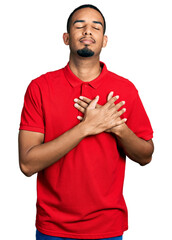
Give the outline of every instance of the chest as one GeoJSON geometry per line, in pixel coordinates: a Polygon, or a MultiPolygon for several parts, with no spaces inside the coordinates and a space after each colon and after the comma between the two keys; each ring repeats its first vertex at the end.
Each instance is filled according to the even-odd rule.
{"type": "MultiPolygon", "coordinates": [[[[79,98],[79,96],[84,96],[90,99],[94,99],[98,94],[100,97],[98,104],[103,105],[107,102],[107,97],[110,91],[114,91],[114,95],[119,95],[119,91],[115,87],[111,86],[107,87],[108,86],[103,86],[98,88],[94,88],[88,83],[83,83],[76,87],[56,85],[52,86],[44,91],[43,102],[42,106],[43,106],[44,119],[45,129],[45,140],[49,141],[57,137],[70,129],[76,125],[80,122],[77,118],[78,115],[83,116],[81,112],[74,107],[75,102],[74,101],[75,98],[79,98]]],[[[121,98],[120,101],[125,100],[121,98]]]]}

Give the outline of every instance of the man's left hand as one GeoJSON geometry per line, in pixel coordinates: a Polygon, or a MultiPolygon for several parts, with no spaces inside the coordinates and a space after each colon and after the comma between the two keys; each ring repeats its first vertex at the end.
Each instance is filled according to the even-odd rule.
{"type": "MultiPolygon", "coordinates": [[[[79,99],[75,98],[74,100],[75,104],[74,103],[75,108],[76,108],[81,112],[84,114],[87,107],[88,107],[92,100],[84,96],[80,96],[79,99]]],[[[107,97],[107,101],[108,101],[112,98],[114,93],[112,92],[110,92],[107,97]]],[[[82,121],[83,119],[83,117],[79,116],[77,116],[78,120],[82,121]]],[[[96,108],[99,108],[103,106],[99,104],[96,104],[96,108]]],[[[111,132],[115,129],[109,129],[107,130],[105,131],[107,132],[111,132]]],[[[125,104],[125,102],[122,103],[125,104]]],[[[119,126],[115,127],[116,128],[119,126]]],[[[120,120],[120,117],[119,118],[120,120]]]]}

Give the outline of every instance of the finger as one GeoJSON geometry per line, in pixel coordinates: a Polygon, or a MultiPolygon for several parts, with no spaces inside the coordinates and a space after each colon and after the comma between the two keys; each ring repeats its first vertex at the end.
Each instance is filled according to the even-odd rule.
{"type": "Polygon", "coordinates": [[[84,102],[83,101],[76,98],[75,97],[74,102],[75,102],[82,107],[86,109],[88,107],[88,103],[84,102]]]}
{"type": "Polygon", "coordinates": [[[109,101],[113,96],[114,92],[112,91],[108,94],[107,101],[109,101]]]}
{"type": "Polygon", "coordinates": [[[99,99],[99,96],[96,96],[96,98],[92,100],[88,107],[90,109],[95,109],[97,103],[99,99]]]}
{"type": "Polygon", "coordinates": [[[125,103],[125,101],[123,101],[119,102],[119,103],[115,105],[116,110],[119,110],[125,103]]]}
{"type": "Polygon", "coordinates": [[[86,97],[82,96],[78,97],[83,101],[87,103],[87,104],[91,104],[90,103],[92,100],[86,97]]]}
{"type": "Polygon", "coordinates": [[[82,107],[76,103],[75,102],[74,107],[77,108],[80,112],[85,113],[85,108],[82,107]]]}
{"type": "MultiPolygon", "coordinates": [[[[86,97],[82,96],[80,96],[79,99],[80,99],[85,102],[85,103],[90,104],[92,100],[86,97]]],[[[101,107],[103,105],[97,104],[96,107],[97,108],[101,107]]]]}
{"type": "Polygon", "coordinates": [[[102,107],[106,108],[110,108],[115,105],[114,104],[114,103],[119,97],[120,96],[117,96],[113,97],[102,107]]]}
{"type": "Polygon", "coordinates": [[[125,119],[122,119],[116,122],[116,126],[118,126],[125,123],[127,120],[127,118],[123,118],[125,119]]]}
{"type": "Polygon", "coordinates": [[[120,117],[125,111],[126,113],[126,108],[125,108],[121,109],[121,110],[114,113],[113,115],[115,115],[115,117],[120,117]]]}
{"type": "Polygon", "coordinates": [[[83,120],[83,117],[79,116],[77,116],[77,119],[81,121],[83,120]]]}

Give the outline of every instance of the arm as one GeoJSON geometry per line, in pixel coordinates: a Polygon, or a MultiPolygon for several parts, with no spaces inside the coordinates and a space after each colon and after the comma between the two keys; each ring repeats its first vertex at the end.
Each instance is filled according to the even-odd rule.
{"type": "Polygon", "coordinates": [[[132,160],[138,163],[142,166],[146,165],[147,164],[151,161],[154,148],[153,142],[154,141],[150,140],[147,141],[138,137],[128,128],[126,124],[124,124],[122,125],[111,129],[111,131],[116,137],[120,146],[121,146],[126,155],[132,160]]]}
{"type": "Polygon", "coordinates": [[[123,110],[117,111],[121,106],[121,104],[113,105],[117,98],[113,97],[109,102],[99,109],[95,108],[95,107],[99,98],[95,98],[91,103],[87,109],[83,121],[74,127],[50,142],[43,143],[44,139],[44,134],[30,131],[20,130],[19,135],[19,162],[21,170],[26,176],[30,176],[48,167],[56,162],[75,147],[78,145],[81,140],[87,136],[97,134],[102,132],[108,129],[124,123],[125,119],[122,120],[118,117],[124,112],[123,110]]]}
{"type": "Polygon", "coordinates": [[[45,143],[43,143],[44,138],[44,134],[40,133],[22,130],[20,130],[19,135],[19,162],[21,171],[27,176],[31,176],[35,173],[40,171],[48,167],[59,160],[62,157],[79,144],[79,143],[85,136],[84,129],[82,128],[82,124],[79,124],[63,134],[57,138],[49,142],[45,143]]]}
{"type": "MultiPolygon", "coordinates": [[[[129,129],[125,123],[118,126],[116,126],[110,129],[106,129],[106,132],[110,132],[115,135],[116,138],[120,146],[128,157],[132,160],[138,163],[142,166],[146,165],[147,164],[151,161],[154,148],[153,141],[151,140],[147,141],[136,136],[133,131],[129,129]]],[[[80,99],[75,99],[74,101],[78,104],[74,106],[84,114],[86,109],[89,105],[91,101],[90,99],[82,96],[81,95],[80,99]]],[[[110,92],[107,99],[109,101],[113,95],[113,92],[110,92]]],[[[101,108],[102,106],[98,104],[96,106],[97,108],[101,108]]],[[[82,116],[78,119],[82,120],[82,116]]]]}

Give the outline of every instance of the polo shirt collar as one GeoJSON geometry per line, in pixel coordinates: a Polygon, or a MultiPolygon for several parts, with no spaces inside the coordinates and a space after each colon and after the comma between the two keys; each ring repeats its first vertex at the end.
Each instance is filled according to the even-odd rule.
{"type": "Polygon", "coordinates": [[[72,87],[76,87],[84,83],[86,83],[90,85],[92,87],[96,89],[97,88],[98,88],[103,81],[104,80],[104,76],[106,75],[108,71],[106,66],[105,63],[104,63],[100,61],[100,63],[102,70],[99,76],[93,80],[89,82],[85,82],[78,78],[71,70],[69,66],[69,61],[68,64],[63,68],[65,76],[67,80],[70,84],[72,87]]]}

